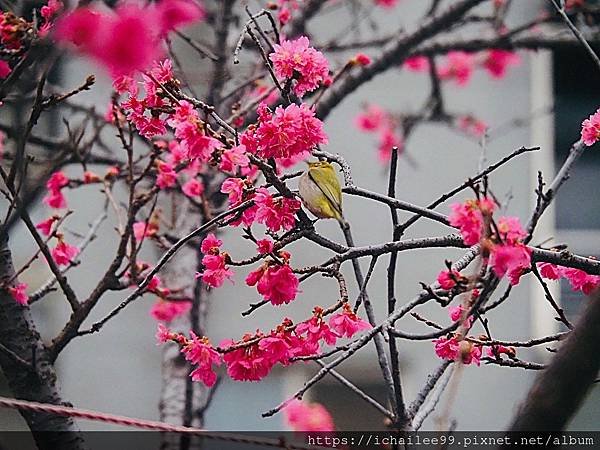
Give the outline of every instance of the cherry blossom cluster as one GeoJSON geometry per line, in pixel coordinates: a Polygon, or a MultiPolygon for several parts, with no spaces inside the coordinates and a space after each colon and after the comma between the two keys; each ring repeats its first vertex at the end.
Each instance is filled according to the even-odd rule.
{"type": "Polygon", "coordinates": [[[162,40],[171,31],[181,26],[196,22],[204,18],[204,10],[195,1],[181,0],[163,0],[148,6],[140,5],[135,2],[125,2],[116,7],[114,11],[106,12],[91,6],[78,8],[59,20],[56,26],[56,38],[61,42],[72,44],[82,53],[94,59],[107,69],[112,76],[116,77],[147,69],[153,61],[161,57],[163,51],[162,40]]]}
{"type": "Polygon", "coordinates": [[[581,135],[582,140],[586,146],[591,146],[597,142],[600,138],[600,108],[594,114],[590,115],[588,119],[585,119],[582,124],[582,128],[581,135]]]}
{"type": "Polygon", "coordinates": [[[329,74],[329,65],[327,60],[321,52],[310,46],[309,40],[306,36],[302,36],[294,40],[284,40],[279,44],[274,44],[274,52],[268,56],[272,62],[276,76],[281,79],[283,83],[293,83],[292,91],[299,97],[303,97],[306,93],[311,92],[318,88],[322,84],[328,85],[331,81],[329,74]]]}
{"type": "Polygon", "coordinates": [[[361,131],[369,133],[379,133],[378,155],[381,162],[388,162],[391,156],[393,147],[397,147],[401,151],[404,146],[403,137],[398,131],[398,120],[390,113],[379,106],[374,104],[368,104],[360,114],[355,118],[355,124],[361,131]]]}
{"type": "Polygon", "coordinates": [[[268,375],[274,366],[278,364],[286,366],[292,363],[294,358],[313,356],[320,354],[321,343],[333,346],[340,337],[351,337],[363,330],[370,329],[371,325],[359,318],[352,310],[348,304],[344,303],[341,311],[330,316],[328,323],[325,319],[326,311],[319,307],[315,307],[313,317],[296,325],[287,318],[271,332],[266,334],[259,331],[253,334],[246,334],[239,341],[225,340],[215,348],[206,337],[200,338],[190,331],[191,340],[180,334],[170,332],[164,324],[159,324],[156,336],[158,343],[173,341],[180,345],[180,349],[187,360],[196,366],[190,377],[195,381],[200,381],[211,387],[216,381],[215,367],[225,363],[228,376],[234,380],[243,381],[259,381],[268,375]]]}
{"type": "MultiPolygon", "coordinates": [[[[452,51],[447,54],[444,61],[437,69],[437,74],[441,80],[448,81],[452,81],[459,86],[466,86],[470,81],[475,70],[480,68],[486,71],[492,79],[502,79],[507,75],[509,68],[519,65],[520,61],[520,56],[514,52],[502,49],[490,49],[477,54],[470,53],[463,51],[452,51]]],[[[415,72],[427,72],[430,66],[428,58],[424,56],[414,56],[405,61],[404,66],[407,70],[415,72]]]]}
{"type": "Polygon", "coordinates": [[[507,275],[512,286],[518,284],[520,277],[531,267],[531,249],[521,242],[528,235],[523,229],[518,218],[514,217],[500,217],[495,222],[493,218],[493,214],[496,207],[495,201],[489,197],[483,197],[478,199],[469,200],[464,203],[459,203],[451,205],[452,213],[449,217],[450,224],[458,228],[465,244],[470,246],[480,243],[492,257],[490,263],[496,275],[501,278],[507,275]]]}
{"type": "Polygon", "coordinates": [[[573,291],[580,291],[587,295],[593,292],[596,288],[600,287],[600,276],[596,275],[591,275],[580,269],[557,266],[550,263],[539,263],[538,266],[539,272],[542,277],[549,280],[558,280],[561,278],[568,280],[573,291]]]}

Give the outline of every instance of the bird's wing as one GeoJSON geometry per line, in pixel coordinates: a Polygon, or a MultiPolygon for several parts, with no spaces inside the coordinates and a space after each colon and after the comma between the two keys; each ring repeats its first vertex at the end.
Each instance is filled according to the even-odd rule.
{"type": "Polygon", "coordinates": [[[335,211],[339,213],[340,217],[343,216],[341,207],[342,197],[339,181],[334,173],[330,181],[326,176],[326,174],[323,170],[315,169],[309,169],[309,176],[325,196],[335,211]],[[333,189],[328,185],[328,181],[333,184],[336,185],[337,189],[333,189]]]}

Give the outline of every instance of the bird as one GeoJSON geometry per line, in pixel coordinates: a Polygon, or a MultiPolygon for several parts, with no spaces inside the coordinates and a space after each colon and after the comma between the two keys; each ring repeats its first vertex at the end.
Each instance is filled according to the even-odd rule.
{"type": "Polygon", "coordinates": [[[335,219],[342,225],[346,224],[342,210],[342,194],[340,182],[335,170],[332,164],[326,161],[318,161],[316,162],[308,162],[308,168],[299,179],[299,193],[302,200],[307,209],[318,218],[326,219],[331,218],[335,219]]]}

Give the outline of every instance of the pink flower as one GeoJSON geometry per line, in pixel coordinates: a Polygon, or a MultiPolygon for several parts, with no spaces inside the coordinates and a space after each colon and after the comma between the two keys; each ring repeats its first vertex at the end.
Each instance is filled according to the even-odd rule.
{"type": "Polygon", "coordinates": [[[204,254],[219,254],[219,249],[223,243],[221,240],[216,237],[214,233],[209,233],[201,243],[201,252],[204,254]]]}
{"type": "Polygon", "coordinates": [[[407,58],[404,63],[404,67],[408,70],[414,72],[423,72],[428,70],[430,65],[428,57],[422,56],[412,56],[414,57],[407,58]]]}
{"type": "Polygon", "coordinates": [[[254,129],[247,130],[241,137],[241,142],[246,146],[247,150],[264,158],[287,158],[310,151],[319,144],[326,144],[328,140],[323,130],[323,123],[315,115],[315,111],[304,104],[298,105],[292,104],[285,108],[279,105],[272,114],[264,103],[259,108],[259,125],[254,129]]]}
{"type": "Polygon", "coordinates": [[[221,160],[219,167],[220,170],[226,172],[235,173],[237,170],[237,168],[244,168],[249,166],[250,162],[248,157],[246,154],[246,147],[242,144],[226,150],[222,153],[221,160]]]}
{"type": "Polygon", "coordinates": [[[475,345],[470,342],[466,341],[462,341],[460,345],[460,349],[461,353],[462,363],[466,365],[473,363],[478,366],[480,365],[480,359],[482,355],[482,350],[481,346],[475,345]]]}
{"type": "Polygon", "coordinates": [[[344,303],[343,312],[333,315],[329,321],[329,327],[342,337],[351,337],[359,331],[364,330],[371,329],[372,327],[369,323],[359,318],[352,310],[348,303],[344,303]]]}
{"type": "Polygon", "coordinates": [[[133,225],[133,232],[135,239],[138,243],[142,241],[144,237],[154,237],[158,231],[158,227],[155,221],[151,221],[147,222],[141,221],[135,222],[133,225]]]}
{"type": "Polygon", "coordinates": [[[452,212],[449,217],[449,221],[452,226],[459,228],[465,244],[470,246],[476,244],[481,240],[484,222],[483,220],[484,214],[490,215],[495,208],[495,204],[491,198],[485,198],[481,200],[469,200],[461,204],[458,203],[451,205],[452,212]]]}
{"type": "Polygon", "coordinates": [[[157,174],[156,183],[158,187],[162,189],[166,189],[175,186],[177,178],[177,174],[174,170],[172,165],[163,161],[158,160],[156,161],[157,167],[157,174]]]}
{"type": "Polygon", "coordinates": [[[511,51],[499,49],[491,49],[486,52],[485,59],[483,63],[484,67],[493,78],[500,79],[506,75],[508,67],[520,64],[520,59],[519,55],[511,51]]]}
{"type": "Polygon", "coordinates": [[[544,278],[552,280],[559,280],[561,273],[561,269],[557,266],[553,264],[549,263],[540,263],[537,265],[540,275],[544,278]]]}
{"type": "Polygon", "coordinates": [[[79,249],[66,243],[62,238],[59,238],[59,241],[55,248],[52,251],[52,256],[57,265],[69,265],[79,253],[79,249]]]}
{"type": "Polygon", "coordinates": [[[460,304],[454,307],[450,307],[448,311],[450,318],[453,322],[463,322],[464,319],[464,324],[467,328],[471,328],[474,318],[474,316],[467,316],[468,309],[464,305],[460,304]]]}
{"type": "Polygon", "coordinates": [[[153,305],[150,311],[151,316],[157,321],[166,322],[170,322],[176,318],[186,313],[190,310],[192,305],[191,301],[169,301],[159,298],[153,305]]]}
{"type": "Polygon", "coordinates": [[[355,122],[356,126],[362,131],[369,132],[376,130],[383,125],[383,123],[387,121],[387,113],[380,107],[378,105],[370,104],[367,108],[356,117],[355,122]]]}
{"type": "Polygon", "coordinates": [[[257,291],[261,294],[265,300],[269,301],[274,305],[288,304],[295,299],[298,292],[299,281],[288,264],[270,266],[260,274],[260,279],[257,272],[253,272],[254,276],[246,278],[246,283],[252,287],[256,283],[257,291]]]}
{"type": "Polygon", "coordinates": [[[204,19],[206,14],[203,8],[195,2],[183,0],[163,0],[157,4],[157,10],[162,34],[166,34],[170,31],[182,26],[190,24],[204,19]]]}
{"type": "Polygon", "coordinates": [[[203,281],[210,286],[215,288],[220,287],[224,283],[225,279],[231,279],[234,273],[227,267],[224,254],[219,254],[217,255],[205,255],[202,260],[202,262],[205,268],[203,272],[196,275],[197,279],[200,275],[203,281]]]}
{"type": "Polygon", "coordinates": [[[275,73],[280,79],[287,80],[294,79],[295,83],[293,87],[293,91],[298,97],[302,97],[306,93],[314,90],[329,77],[329,72],[328,61],[321,52],[309,46],[309,38],[302,36],[293,41],[285,40],[274,46],[274,52],[268,56],[272,62],[275,73]]]}
{"type": "Polygon", "coordinates": [[[511,242],[515,242],[524,239],[527,235],[526,231],[522,227],[522,226],[518,217],[503,217],[498,218],[497,227],[500,234],[500,238],[504,241],[511,242]]]}
{"type": "Polygon", "coordinates": [[[56,191],[51,191],[44,197],[43,202],[47,204],[50,207],[56,209],[61,209],[66,207],[66,200],[64,196],[60,190],[56,191]]]}
{"type": "Polygon", "coordinates": [[[486,134],[488,127],[486,123],[472,116],[468,115],[459,117],[457,124],[458,128],[464,132],[476,138],[481,138],[486,134]]]}
{"type": "Polygon", "coordinates": [[[443,290],[444,289],[449,290],[453,288],[457,285],[457,280],[461,280],[463,278],[460,272],[455,270],[449,271],[451,270],[442,270],[438,275],[437,280],[443,290]]]}
{"type": "Polygon", "coordinates": [[[590,146],[597,142],[600,138],[600,108],[594,114],[589,116],[589,118],[583,121],[582,126],[581,137],[583,141],[586,146],[590,146]]]}
{"type": "Polygon", "coordinates": [[[399,0],[374,0],[376,5],[385,8],[390,9],[396,6],[399,0]]]}
{"type": "Polygon", "coordinates": [[[272,331],[270,335],[261,339],[258,344],[259,349],[264,353],[266,357],[270,359],[271,364],[281,363],[283,365],[288,365],[290,357],[294,356],[295,350],[293,347],[296,343],[297,339],[288,331],[286,331],[284,325],[280,325],[276,330],[272,331]]]}
{"type": "Polygon", "coordinates": [[[259,254],[264,255],[273,252],[274,246],[274,245],[273,241],[267,238],[263,239],[261,239],[256,242],[257,246],[257,250],[259,254]]]}
{"type": "Polygon", "coordinates": [[[27,305],[29,298],[26,292],[28,285],[25,283],[19,283],[13,287],[9,287],[8,290],[13,299],[18,303],[23,306],[27,305]]]}
{"type": "Polygon", "coordinates": [[[439,68],[438,73],[439,77],[443,80],[454,80],[457,85],[462,86],[466,85],[470,79],[473,71],[474,62],[471,54],[461,51],[452,51],[447,54],[447,60],[445,64],[439,68]]]}
{"type": "Polygon", "coordinates": [[[51,191],[56,191],[61,189],[69,184],[69,179],[62,171],[58,171],[53,173],[46,183],[47,189],[51,191]]]}
{"type": "Polygon", "coordinates": [[[4,79],[8,77],[12,70],[10,66],[7,61],[1,60],[0,61],[0,79],[4,79]]]}
{"type": "Polygon", "coordinates": [[[385,126],[381,133],[378,150],[379,158],[381,162],[386,162],[390,160],[392,153],[393,148],[397,147],[399,151],[402,151],[404,144],[402,136],[397,133],[390,127],[385,126]]]}
{"type": "Polygon", "coordinates": [[[482,353],[482,348],[467,341],[458,341],[457,337],[454,336],[450,338],[446,337],[441,337],[433,341],[435,345],[435,352],[437,356],[443,359],[453,360],[457,360],[460,358],[463,364],[468,365],[473,363],[479,366],[482,353]]]}
{"type": "Polygon", "coordinates": [[[58,22],[56,36],[59,41],[70,42],[78,46],[79,50],[101,63],[115,77],[126,75],[149,68],[154,60],[158,59],[162,52],[160,37],[161,25],[159,16],[154,8],[149,8],[131,3],[125,3],[115,9],[114,13],[101,13],[86,7],[77,9],[58,22]]]}
{"type": "Polygon", "coordinates": [[[254,200],[257,207],[255,220],[259,223],[266,225],[270,230],[276,232],[283,228],[284,230],[288,231],[294,228],[296,220],[295,215],[300,208],[301,202],[294,198],[288,198],[282,197],[274,199],[266,188],[257,188],[254,200]]]}
{"type": "Polygon", "coordinates": [[[305,338],[307,342],[317,345],[321,340],[330,345],[334,345],[340,336],[336,331],[331,329],[329,325],[323,320],[322,315],[323,310],[319,307],[315,307],[315,312],[312,318],[299,324],[296,328],[297,335],[302,335],[306,334],[305,338]]]}
{"type": "Polygon", "coordinates": [[[454,360],[457,358],[459,350],[459,343],[456,337],[449,338],[445,337],[441,337],[433,341],[435,345],[435,352],[437,356],[443,359],[454,360]]]}
{"type": "Polygon", "coordinates": [[[362,66],[366,66],[370,65],[372,61],[370,57],[367,55],[363,53],[357,53],[352,60],[353,63],[362,66]]]}
{"type": "Polygon", "coordinates": [[[335,427],[331,415],[322,405],[317,403],[307,404],[299,400],[295,399],[283,409],[288,425],[295,431],[300,432],[323,432],[334,431],[335,427]]]}
{"type": "Polygon", "coordinates": [[[582,270],[573,268],[563,268],[561,271],[563,276],[569,280],[572,289],[576,291],[580,291],[587,295],[591,294],[594,290],[600,286],[600,276],[588,274],[582,270]]]}
{"type": "Polygon", "coordinates": [[[243,195],[246,184],[245,180],[241,178],[227,178],[221,186],[221,192],[227,194],[228,194],[229,201],[233,206],[243,201],[243,195]]]}
{"type": "Polygon", "coordinates": [[[157,345],[159,345],[167,342],[173,338],[173,333],[171,333],[169,329],[162,323],[159,323],[157,327],[157,331],[155,335],[155,337],[157,341],[157,345]]]}
{"type": "MultiPolygon", "coordinates": [[[[227,367],[227,373],[232,379],[240,381],[259,381],[267,376],[273,366],[273,362],[267,353],[260,348],[258,344],[254,344],[224,353],[223,358],[227,367]]],[[[221,343],[221,347],[225,348],[238,344],[232,341],[226,341],[221,343]]],[[[242,341],[243,342],[253,337],[247,334],[242,341]]]]}
{"type": "Polygon", "coordinates": [[[486,354],[490,357],[495,358],[500,355],[502,354],[506,354],[510,357],[514,357],[516,355],[516,351],[514,347],[508,347],[501,345],[493,345],[486,348],[486,354]]]}
{"type": "Polygon", "coordinates": [[[191,198],[196,198],[201,196],[204,191],[204,184],[199,180],[195,178],[190,178],[182,187],[182,192],[187,196],[191,198]]]}
{"type": "Polygon", "coordinates": [[[531,248],[521,243],[507,243],[494,246],[492,250],[492,260],[491,264],[496,275],[501,278],[508,273],[509,280],[512,285],[518,284],[520,277],[526,269],[530,268],[531,262],[531,248]]]}
{"type": "Polygon", "coordinates": [[[52,230],[52,227],[54,223],[58,220],[58,216],[53,216],[41,222],[36,225],[36,229],[40,230],[41,233],[46,236],[49,236],[52,230]]]}
{"type": "Polygon", "coordinates": [[[190,333],[192,340],[188,342],[186,346],[181,350],[184,355],[186,360],[199,367],[194,369],[190,375],[193,381],[202,381],[205,385],[209,387],[213,386],[216,382],[217,377],[213,369],[214,365],[221,365],[222,361],[221,356],[212,346],[207,338],[200,338],[191,331],[190,333]]]}

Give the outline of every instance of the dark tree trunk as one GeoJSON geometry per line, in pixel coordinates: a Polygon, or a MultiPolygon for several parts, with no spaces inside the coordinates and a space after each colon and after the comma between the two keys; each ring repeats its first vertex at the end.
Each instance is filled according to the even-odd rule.
{"type": "MultiPolygon", "coordinates": [[[[28,307],[24,307],[15,302],[7,289],[0,289],[0,344],[14,355],[9,355],[7,351],[0,352],[0,365],[15,398],[59,405],[64,403],[60,396],[55,369],[49,361],[47,350],[36,329],[28,307]],[[18,360],[29,363],[29,368],[18,360]]],[[[84,448],[83,441],[74,422],[69,418],[41,412],[20,411],[27,423],[40,450],[80,450],[84,448]]],[[[8,245],[8,237],[5,233],[0,239],[0,286],[12,280],[15,273],[10,249],[8,245]]]]}

